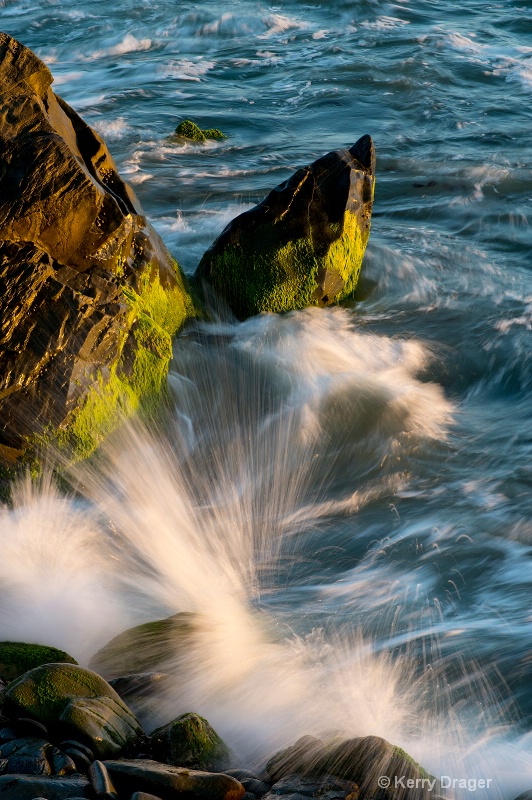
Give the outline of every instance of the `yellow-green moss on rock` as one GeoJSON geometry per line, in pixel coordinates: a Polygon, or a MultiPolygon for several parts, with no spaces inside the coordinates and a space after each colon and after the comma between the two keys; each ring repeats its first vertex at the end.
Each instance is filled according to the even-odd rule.
{"type": "Polygon", "coordinates": [[[74,658],[67,653],[56,648],[37,644],[5,641],[0,643],[0,679],[7,681],[12,681],[28,671],[40,665],[55,662],[77,664],[74,658]]]}
{"type": "Polygon", "coordinates": [[[350,296],[356,287],[369,234],[375,181],[375,155],[371,137],[365,135],[350,149],[330,153],[308,166],[297,171],[289,180],[277,187],[259,204],[232,221],[204,255],[194,278],[199,291],[205,282],[212,287],[216,294],[224,298],[237,317],[242,319],[261,312],[282,312],[313,305],[330,305],[350,296]]]}
{"type": "Polygon", "coordinates": [[[122,288],[123,299],[127,309],[124,320],[124,330],[117,360],[105,372],[99,371],[84,401],[63,423],[59,438],[60,444],[68,446],[75,458],[85,458],[122,422],[140,409],[154,410],[164,390],[169,364],[172,354],[172,339],[187,319],[195,314],[193,302],[185,286],[184,280],[176,263],[175,268],[175,283],[163,287],[159,274],[147,268],[141,276],[136,289],[127,285],[122,288]]]}
{"type": "Polygon", "coordinates": [[[197,142],[204,142],[208,139],[223,140],[228,137],[216,128],[202,129],[195,123],[187,119],[178,124],[175,130],[175,135],[184,138],[197,142]]]}
{"type": "Polygon", "coordinates": [[[230,761],[230,750],[206,719],[195,713],[189,712],[181,715],[171,722],[153,731],[151,735],[150,746],[152,756],[158,761],[177,766],[187,767],[192,769],[210,771],[219,771],[229,767],[230,761]]]}
{"type": "Polygon", "coordinates": [[[139,722],[130,710],[108,683],[96,673],[74,664],[50,663],[34,668],[8,685],[5,695],[5,707],[8,714],[34,718],[60,735],[71,736],[87,743],[100,758],[116,755],[134,744],[143,733],[139,722]]]}

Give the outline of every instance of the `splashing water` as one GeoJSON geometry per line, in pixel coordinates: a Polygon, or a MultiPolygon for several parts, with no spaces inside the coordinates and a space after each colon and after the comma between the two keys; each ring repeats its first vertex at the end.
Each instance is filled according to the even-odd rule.
{"type": "Polygon", "coordinates": [[[503,703],[480,668],[440,652],[437,618],[418,604],[416,622],[401,638],[386,617],[367,631],[340,614],[353,605],[381,608],[394,597],[388,569],[377,560],[382,541],[357,578],[323,587],[322,598],[336,595],[332,617],[285,604],[292,587],[302,589],[300,568],[328,535],[328,526],[407,486],[411,458],[444,437],[454,411],[437,385],[419,379],[434,357],[422,344],[367,333],[355,327],[347,310],[333,309],[255,318],[239,326],[223,323],[195,328],[180,342],[171,376],[172,402],[163,425],[149,431],[136,419],[115,436],[92,464],[77,466],[70,475],[76,494],[63,497],[49,478],[36,485],[28,479],[14,487],[12,509],[2,510],[2,637],[60,645],[86,664],[98,647],[128,626],[181,611],[196,612],[195,632],[185,651],[178,641],[170,686],[144,710],[147,729],[192,709],[206,716],[248,765],[302,735],[339,731],[351,736],[374,734],[403,745],[438,775],[444,766],[454,775],[468,758],[479,770],[495,740],[499,752],[504,732],[497,714],[503,703]]]}

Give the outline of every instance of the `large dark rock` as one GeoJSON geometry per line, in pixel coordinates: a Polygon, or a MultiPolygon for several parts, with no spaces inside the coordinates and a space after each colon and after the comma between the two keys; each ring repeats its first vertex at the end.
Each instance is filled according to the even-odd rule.
{"type": "Polygon", "coordinates": [[[224,774],[190,770],[159,763],[155,761],[138,759],[139,760],[120,760],[103,762],[118,792],[126,795],[136,790],[153,794],[165,800],[175,800],[180,793],[185,797],[209,800],[241,800],[245,792],[244,787],[234,778],[224,774]]]}
{"type": "Polygon", "coordinates": [[[431,776],[405,752],[400,748],[379,737],[372,736],[341,740],[323,741],[311,736],[304,736],[293,745],[274,755],[267,764],[266,770],[272,782],[276,783],[287,776],[296,773],[313,776],[335,776],[354,783],[360,788],[362,795],[399,798],[406,796],[412,799],[429,797],[431,776]],[[389,789],[383,789],[377,780],[383,777],[389,778],[389,789]],[[405,787],[408,779],[414,782],[410,787],[405,787]],[[403,780],[396,787],[396,778],[403,780]]]}
{"type": "Polygon", "coordinates": [[[47,664],[31,670],[9,685],[6,691],[6,712],[32,717],[48,726],[51,731],[78,738],[89,746],[96,756],[104,758],[116,755],[134,746],[143,734],[140,724],[131,711],[103,678],[91,671],[76,665],[66,664],[47,664]]]}
{"type": "Polygon", "coordinates": [[[233,220],[204,255],[194,276],[199,289],[204,281],[211,286],[217,295],[223,297],[237,317],[242,319],[260,312],[281,312],[313,305],[323,306],[332,304],[352,294],[357,284],[363,256],[369,235],[375,177],[375,154],[371,138],[367,134],[349,149],[329,153],[308,166],[300,169],[288,180],[274,189],[261,203],[233,220]]]}
{"type": "Polygon", "coordinates": [[[63,662],[76,664],[77,663],[69,654],[55,648],[41,645],[18,642],[0,642],[0,678],[9,681],[13,680],[29,670],[42,664],[63,662]]]}
{"type": "Polygon", "coordinates": [[[196,616],[192,613],[182,612],[165,619],[145,623],[126,630],[112,639],[92,657],[89,666],[108,680],[115,679],[135,673],[141,673],[156,670],[165,670],[171,667],[181,647],[186,647],[194,633],[196,616]]]}
{"type": "Polygon", "coordinates": [[[0,463],[15,463],[33,443],[59,439],[80,456],[88,454],[122,417],[136,410],[141,400],[157,396],[165,380],[171,353],[171,338],[193,309],[178,267],[146,220],[131,188],[121,179],[102,139],[59,97],[51,91],[52,74],[37,56],[10,36],[0,34],[0,463]]]}
{"type": "Polygon", "coordinates": [[[200,770],[210,771],[214,770],[219,771],[229,766],[231,761],[230,750],[206,719],[195,713],[185,713],[169,723],[153,731],[150,737],[150,747],[153,757],[157,760],[168,764],[200,770]]]}

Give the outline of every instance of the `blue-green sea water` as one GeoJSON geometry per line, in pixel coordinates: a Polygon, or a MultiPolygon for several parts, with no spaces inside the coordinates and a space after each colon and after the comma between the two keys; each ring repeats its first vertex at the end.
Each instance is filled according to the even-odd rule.
{"type": "Polygon", "coordinates": [[[377,186],[361,298],[342,307],[191,326],[176,343],[170,382],[175,404],[173,420],[147,444],[134,427],[114,452],[112,468],[92,478],[91,505],[123,535],[132,593],[140,552],[158,579],[136,585],[145,602],[121,606],[107,572],[87,557],[81,566],[72,555],[51,587],[38,536],[71,536],[85,554],[84,530],[94,531],[94,520],[52,493],[19,492],[18,511],[4,511],[6,608],[0,628],[3,638],[40,638],[85,658],[122,626],[181,610],[219,611],[225,645],[195,668],[184,703],[204,712],[249,758],[325,726],[358,735],[374,733],[402,743],[436,774],[493,779],[491,789],[476,796],[509,798],[532,786],[532,231],[532,6],[529,0],[428,0],[307,2],[122,0],[107,4],[96,0],[0,0],[0,27],[34,50],[53,70],[55,90],[104,137],[122,175],[132,184],[150,221],[188,274],[228,221],[258,201],[299,167],[370,132],[377,151],[377,186]],[[170,139],[177,124],[186,118],[228,134],[226,141],[195,145],[170,139]],[[279,632],[273,644],[252,626],[258,616],[279,632]]]}

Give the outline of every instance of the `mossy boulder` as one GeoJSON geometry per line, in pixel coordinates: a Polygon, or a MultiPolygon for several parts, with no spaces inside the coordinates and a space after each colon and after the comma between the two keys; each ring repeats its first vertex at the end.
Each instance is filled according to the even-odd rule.
{"type": "Polygon", "coordinates": [[[365,135],[350,149],[329,153],[308,166],[301,168],[288,180],[274,189],[261,203],[237,217],[229,224],[201,259],[194,278],[200,292],[205,283],[211,286],[215,293],[224,299],[238,318],[243,319],[261,312],[282,312],[314,305],[323,306],[333,304],[352,295],[356,287],[369,234],[375,181],[375,154],[371,136],[365,135]]]}
{"type": "Polygon", "coordinates": [[[0,678],[9,682],[35,667],[52,662],[77,664],[74,658],[65,652],[49,646],[19,642],[0,642],[0,678]]]}
{"type": "Polygon", "coordinates": [[[171,353],[171,338],[195,310],[181,271],[147,221],[132,189],[122,180],[102,139],[51,88],[52,76],[47,66],[30,50],[6,34],[0,33],[0,338],[0,465],[9,468],[37,445],[49,442],[64,445],[77,457],[87,456],[121,420],[158,396],[164,385],[171,353]]]}
{"type": "Polygon", "coordinates": [[[398,800],[403,797],[414,798],[428,798],[430,794],[428,781],[432,778],[418,763],[403,750],[380,737],[371,736],[348,739],[321,740],[312,736],[304,736],[293,745],[275,754],[267,763],[266,772],[273,783],[293,773],[316,776],[333,775],[356,784],[363,795],[389,797],[398,800]],[[415,781],[409,788],[400,784],[396,786],[395,777],[415,781]],[[388,777],[390,781],[389,789],[385,789],[377,782],[379,777],[388,777]]]}
{"type": "Polygon", "coordinates": [[[175,135],[195,142],[204,142],[208,139],[219,140],[223,140],[227,138],[218,128],[211,128],[202,130],[197,124],[187,119],[178,124],[175,130],[175,135]]]}
{"type": "Polygon", "coordinates": [[[184,713],[171,722],[153,731],[150,737],[150,749],[155,760],[176,766],[187,767],[198,770],[215,771],[222,771],[230,765],[230,750],[206,719],[195,713],[184,713]]]}
{"type": "Polygon", "coordinates": [[[195,630],[197,618],[196,614],[183,612],[168,618],[142,624],[129,629],[116,636],[105,645],[92,657],[89,667],[109,680],[137,673],[142,673],[158,670],[166,671],[175,660],[180,647],[186,647],[191,640],[195,630]]]}
{"type": "Polygon", "coordinates": [[[139,721],[106,681],[94,672],[72,664],[46,664],[31,670],[10,684],[6,690],[5,709],[8,714],[34,718],[63,737],[71,737],[87,744],[99,758],[115,756],[133,746],[143,734],[139,721]]]}

